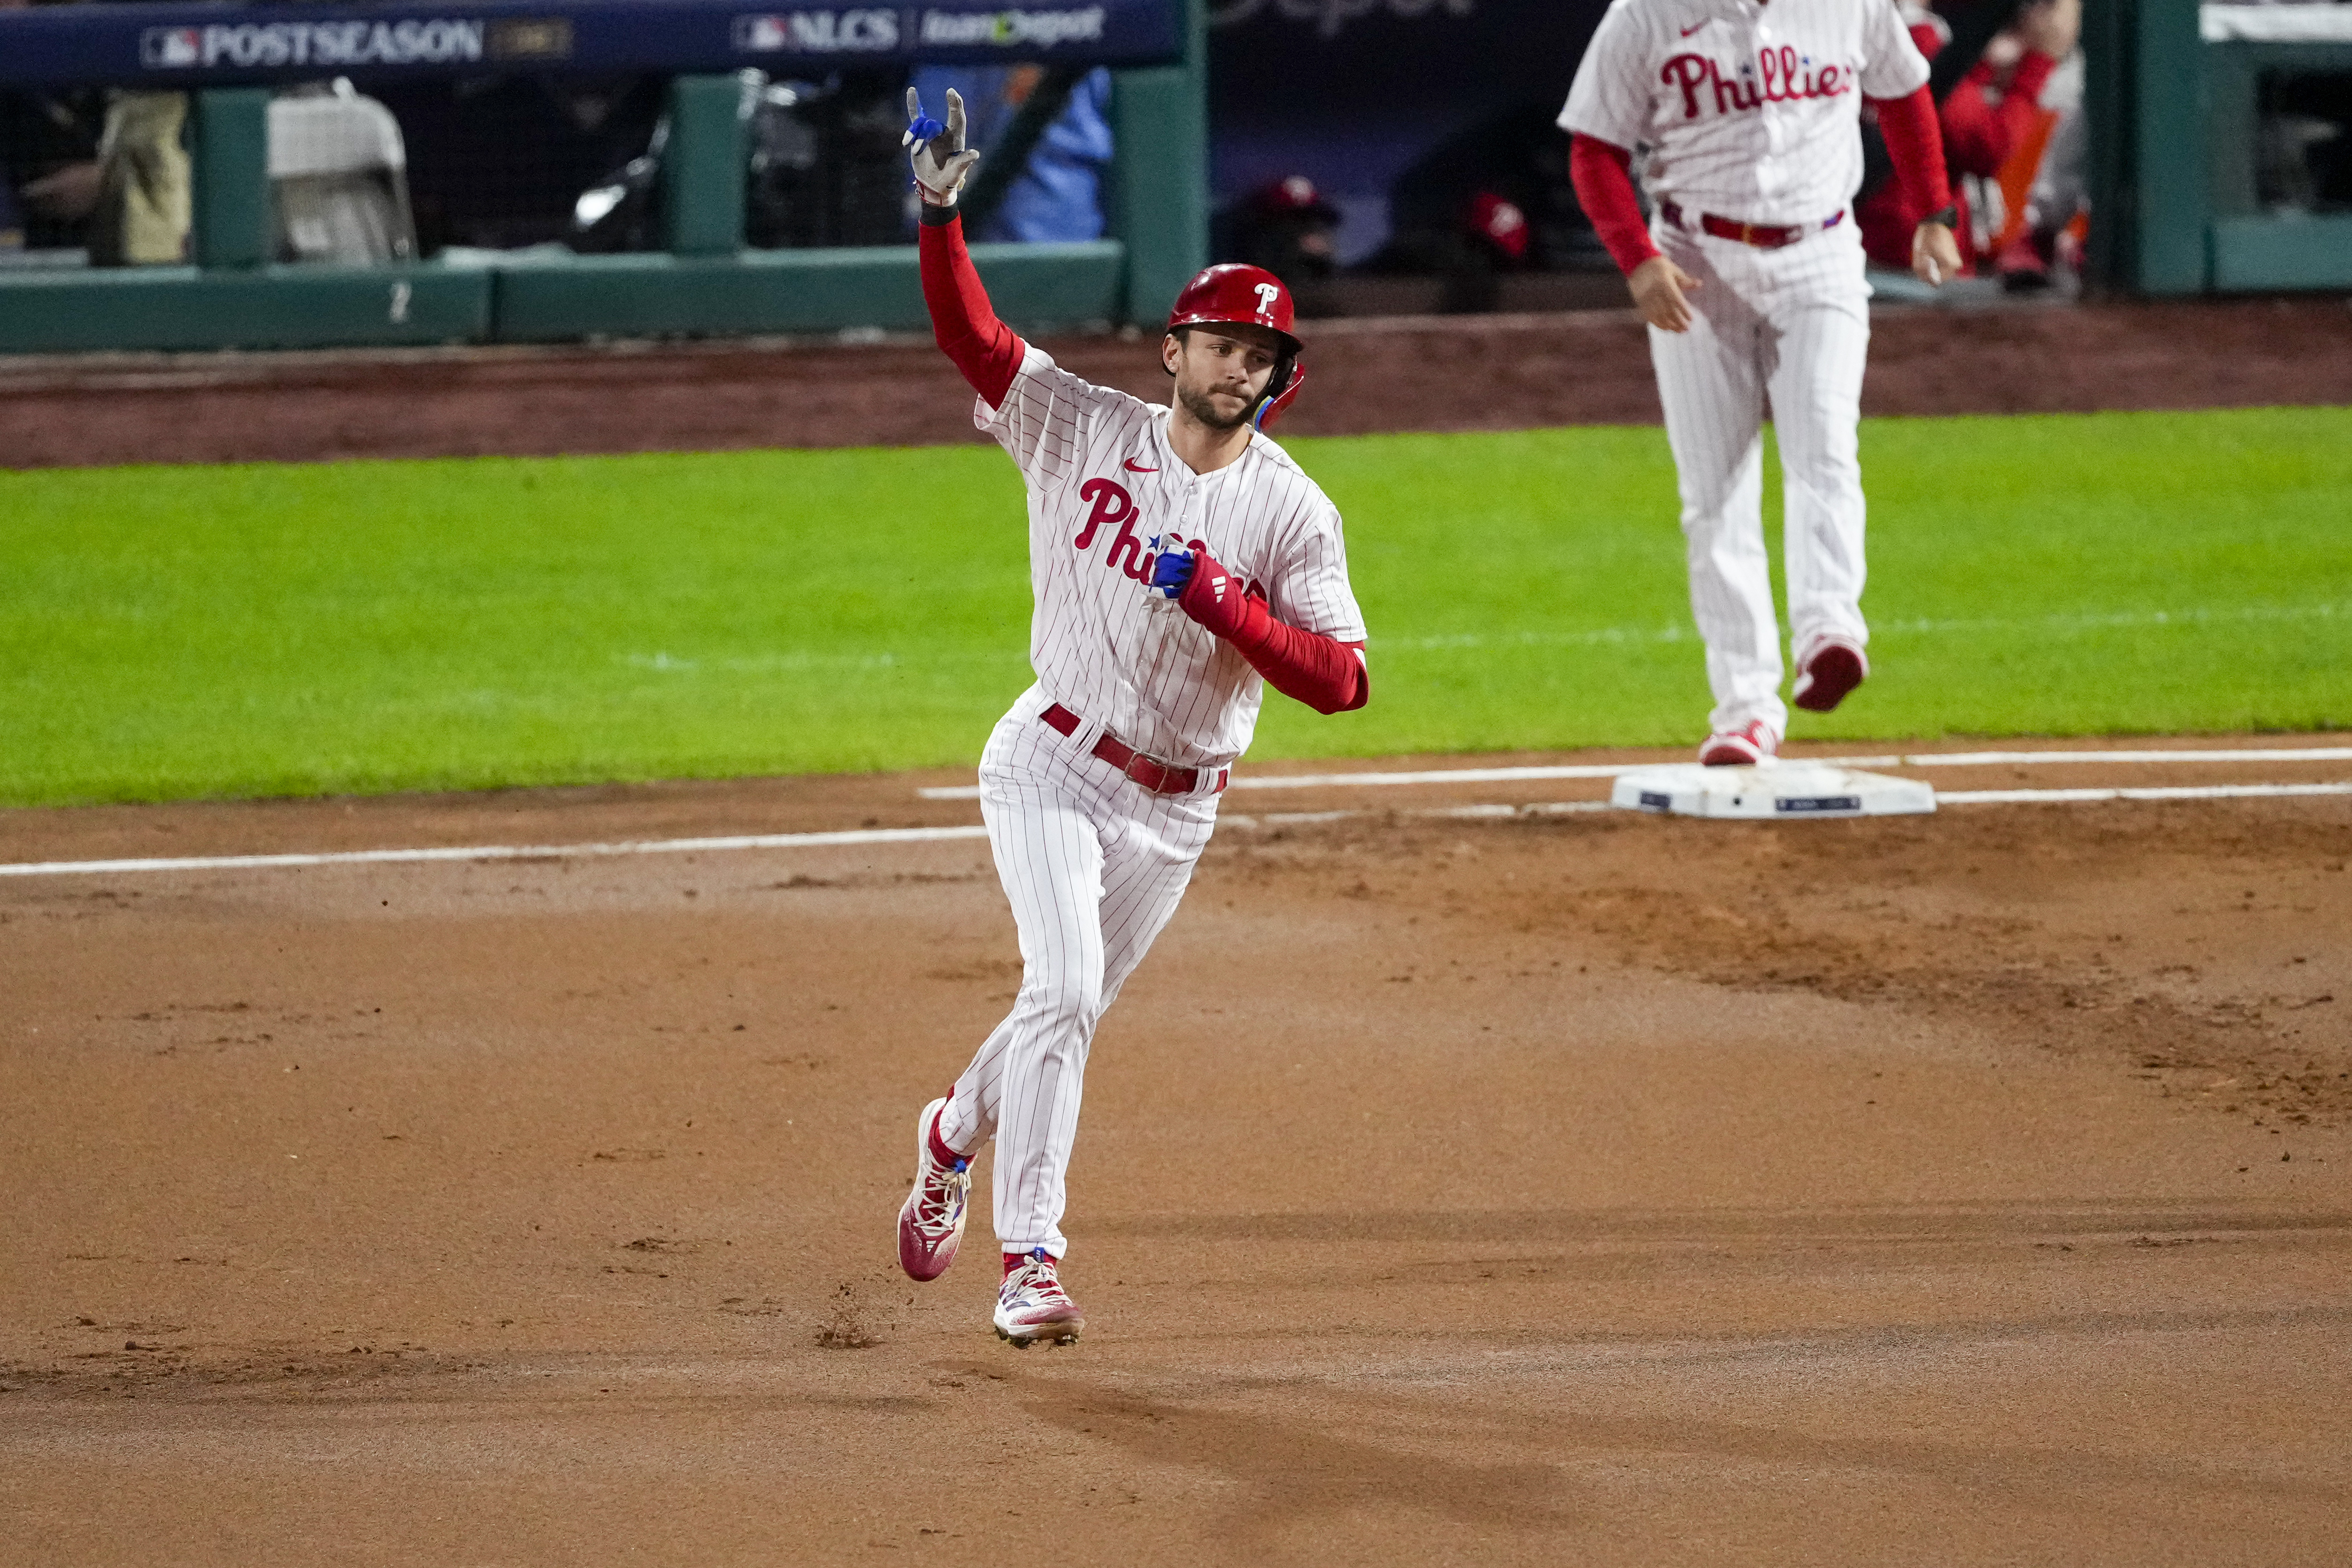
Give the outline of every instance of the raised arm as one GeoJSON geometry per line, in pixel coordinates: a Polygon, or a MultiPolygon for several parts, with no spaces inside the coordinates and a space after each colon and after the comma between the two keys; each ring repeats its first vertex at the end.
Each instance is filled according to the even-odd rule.
{"type": "Polygon", "coordinates": [[[2019,145],[2035,131],[2042,111],[2038,99],[2057,62],[2036,49],[2022,52],[2005,88],[1996,86],[1996,74],[1990,63],[1980,60],[1940,107],[1940,126],[1949,165],[1988,179],[1997,175],[2019,145]],[[1998,93],[1998,104],[1986,97],[1988,89],[1998,93]]]}
{"type": "Polygon", "coordinates": [[[992,408],[1001,406],[1026,353],[1024,342],[995,316],[968,251],[956,203],[962,184],[980,154],[964,147],[965,111],[959,93],[948,90],[946,124],[924,115],[915,89],[907,91],[910,125],[902,141],[908,145],[922,205],[919,240],[922,288],[938,343],[981,397],[992,408]]]}

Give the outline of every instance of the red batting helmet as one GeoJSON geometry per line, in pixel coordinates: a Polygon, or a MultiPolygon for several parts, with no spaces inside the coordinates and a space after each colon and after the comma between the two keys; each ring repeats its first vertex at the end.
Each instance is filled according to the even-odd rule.
{"type": "Polygon", "coordinates": [[[1276,332],[1282,345],[1276,364],[1252,417],[1253,426],[1262,429],[1286,409],[1302,385],[1306,375],[1301,362],[1303,344],[1293,333],[1294,306],[1289,291],[1273,273],[1257,267],[1235,262],[1211,266],[1194,277],[1178,295],[1168,322],[1169,332],[1191,325],[1250,324],[1276,332]]]}

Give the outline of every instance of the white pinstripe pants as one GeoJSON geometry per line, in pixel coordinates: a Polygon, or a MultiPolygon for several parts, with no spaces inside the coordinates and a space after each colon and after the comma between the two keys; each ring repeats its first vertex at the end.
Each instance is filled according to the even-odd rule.
{"type": "Polygon", "coordinates": [[[1779,692],[1784,674],[1761,520],[1761,423],[1768,392],[1784,477],[1786,573],[1792,648],[1801,659],[1815,639],[1831,633],[1867,644],[1859,602],[1864,583],[1864,506],[1858,458],[1859,401],[1869,339],[1868,290],[1858,229],[1852,220],[1776,251],[1678,229],[1660,217],[1653,232],[1669,258],[1702,283],[1689,297],[1696,319],[1686,333],[1649,330],[1652,356],[1677,471],[1694,616],[1706,645],[1715,731],[1731,731],[1759,718],[1784,735],[1788,714],[1779,692]]]}
{"type": "Polygon", "coordinates": [[[1018,928],[1024,976],[1011,1012],[988,1037],[957,1083],[940,1120],[940,1137],[951,1148],[969,1154],[994,1136],[992,1221],[1003,1251],[1042,1247],[1059,1258],[1067,1246],[1060,1227],[1087,1056],[1097,1023],[1174,911],[1213,828],[1218,797],[1213,794],[1171,797],[1149,793],[1087,752],[1099,731],[1089,723],[1066,738],[1036,719],[1049,700],[1034,687],[996,726],[981,763],[982,806],[995,861],[1018,928]]]}

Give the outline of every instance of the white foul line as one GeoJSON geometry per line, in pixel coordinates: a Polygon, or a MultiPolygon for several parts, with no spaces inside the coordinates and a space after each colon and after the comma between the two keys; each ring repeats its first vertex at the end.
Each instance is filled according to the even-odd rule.
{"type": "Polygon", "coordinates": [[[2287,784],[2098,788],[1936,793],[1937,805],[2045,803],[2089,803],[2121,800],[2149,801],[2204,800],[2352,795],[2352,782],[2287,784]]]}
{"type": "MultiPolygon", "coordinates": [[[[963,826],[716,837],[547,846],[482,846],[326,852],[16,863],[0,863],[0,877],[19,877],[298,868],[335,865],[548,859],[930,842],[984,838],[984,826],[963,826]]],[[[1937,805],[2210,800],[2352,795],[2352,781],[2336,783],[1938,793],[1937,805]]],[[[1613,810],[1606,800],[1460,805],[1408,812],[1402,816],[1477,820],[1539,817],[1613,810]]],[[[1227,816],[1225,826],[1246,828],[1310,825],[1374,816],[1368,810],[1227,816]]]]}
{"type": "MultiPolygon", "coordinates": [[[[1901,767],[1920,768],[2078,763],[2154,763],[2233,762],[2352,762],[2352,747],[2326,748],[2149,751],[2063,751],[1930,753],[1790,759],[1843,767],[1901,767]]],[[[1236,776],[1230,781],[1229,791],[1556,781],[1612,778],[1654,763],[1611,763],[1277,775],[1265,774],[1236,776]]],[[[975,785],[922,788],[917,793],[926,800],[978,799],[980,791],[975,785]]]]}
{"type": "Polygon", "coordinates": [[[548,846],[481,846],[350,851],[0,864],[0,876],[24,876],[289,868],[331,865],[566,858],[933,841],[984,837],[987,830],[982,826],[753,835],[548,846]]]}

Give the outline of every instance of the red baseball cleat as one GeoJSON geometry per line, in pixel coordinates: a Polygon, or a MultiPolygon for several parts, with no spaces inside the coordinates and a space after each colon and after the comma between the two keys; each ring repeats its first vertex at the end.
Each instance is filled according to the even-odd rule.
{"type": "Polygon", "coordinates": [[[1706,766],[1752,765],[1773,757],[1777,749],[1777,738],[1768,725],[1758,719],[1733,731],[1714,733],[1700,749],[1698,762],[1706,766]]]}
{"type": "Polygon", "coordinates": [[[943,1097],[924,1107],[918,1122],[918,1161],[913,1187],[898,1215],[898,1257],[904,1272],[918,1281],[929,1281],[943,1274],[953,1262],[965,1229],[971,1178],[968,1160],[959,1159],[950,1164],[941,1163],[932,1150],[932,1131],[947,1100],[943,1097]]]}
{"type": "Polygon", "coordinates": [[[1076,1342],[1084,1328],[1084,1316],[1058,1279],[1056,1260],[1041,1247],[1031,1251],[1003,1277],[992,1321],[997,1335],[1022,1350],[1040,1339],[1056,1344],[1076,1342]]]}
{"type": "Polygon", "coordinates": [[[1827,712],[1835,709],[1847,694],[1864,682],[1869,671],[1866,658],[1859,647],[1843,638],[1832,637],[1821,640],[1802,661],[1791,695],[1792,705],[1810,711],[1827,712]]]}

